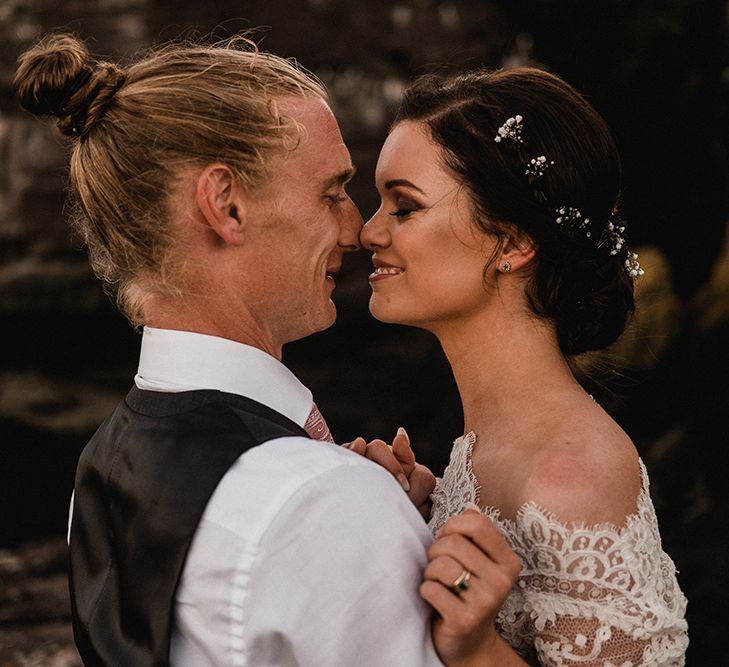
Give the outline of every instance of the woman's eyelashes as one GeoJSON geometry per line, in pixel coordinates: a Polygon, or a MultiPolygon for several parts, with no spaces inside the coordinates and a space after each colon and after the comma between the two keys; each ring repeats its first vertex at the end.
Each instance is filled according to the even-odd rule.
{"type": "Polygon", "coordinates": [[[396,206],[396,210],[390,212],[390,215],[402,219],[419,210],[420,208],[417,204],[411,201],[399,199],[395,202],[396,206]]]}

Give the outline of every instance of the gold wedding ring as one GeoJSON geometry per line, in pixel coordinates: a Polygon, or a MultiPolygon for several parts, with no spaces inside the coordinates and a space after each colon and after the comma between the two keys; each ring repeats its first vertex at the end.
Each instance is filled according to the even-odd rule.
{"type": "Polygon", "coordinates": [[[450,587],[454,593],[459,594],[463,591],[467,590],[469,586],[469,582],[471,574],[468,570],[464,569],[457,579],[452,583],[450,587]]]}

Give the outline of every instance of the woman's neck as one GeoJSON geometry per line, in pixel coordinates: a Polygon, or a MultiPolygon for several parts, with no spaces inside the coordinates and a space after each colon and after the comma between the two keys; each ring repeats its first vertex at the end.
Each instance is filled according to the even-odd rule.
{"type": "Polygon", "coordinates": [[[513,436],[520,431],[528,433],[539,422],[554,416],[554,410],[565,404],[563,398],[568,395],[584,395],[584,391],[575,380],[566,361],[558,347],[555,331],[549,323],[523,314],[507,316],[501,312],[487,314],[464,326],[463,322],[440,327],[435,332],[451,365],[463,404],[464,418],[464,432],[488,433],[498,439],[501,433],[513,436]]]}

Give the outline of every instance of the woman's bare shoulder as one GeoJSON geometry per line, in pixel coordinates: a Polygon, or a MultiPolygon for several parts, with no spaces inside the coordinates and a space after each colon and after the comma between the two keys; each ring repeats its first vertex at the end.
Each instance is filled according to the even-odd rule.
{"type": "Polygon", "coordinates": [[[526,462],[520,484],[514,488],[514,504],[519,507],[531,501],[552,513],[565,524],[576,523],[591,525],[610,523],[620,526],[624,525],[626,517],[635,512],[642,484],[641,471],[638,454],[631,440],[613,420],[608,417],[588,423],[566,423],[555,431],[549,439],[534,449],[526,462]]]}

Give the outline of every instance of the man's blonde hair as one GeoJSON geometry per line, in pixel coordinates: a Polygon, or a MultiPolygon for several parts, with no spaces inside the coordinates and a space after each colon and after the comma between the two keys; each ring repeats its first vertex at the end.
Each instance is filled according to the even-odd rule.
{"type": "Polygon", "coordinates": [[[59,130],[75,139],[71,157],[70,178],[74,200],[72,221],[88,248],[91,266],[133,325],[142,325],[144,303],[151,294],[176,294],[175,235],[171,221],[170,193],[175,176],[184,169],[220,162],[230,166],[244,188],[252,189],[267,179],[267,166],[297,131],[294,121],[278,113],[276,101],[288,96],[328,98],[320,81],[293,62],[258,50],[252,41],[240,37],[218,46],[174,45],[151,51],[125,69],[113,63],[93,61],[83,43],[71,35],[50,35],[20,56],[14,84],[23,106],[35,114],[57,116],[59,130]]]}

